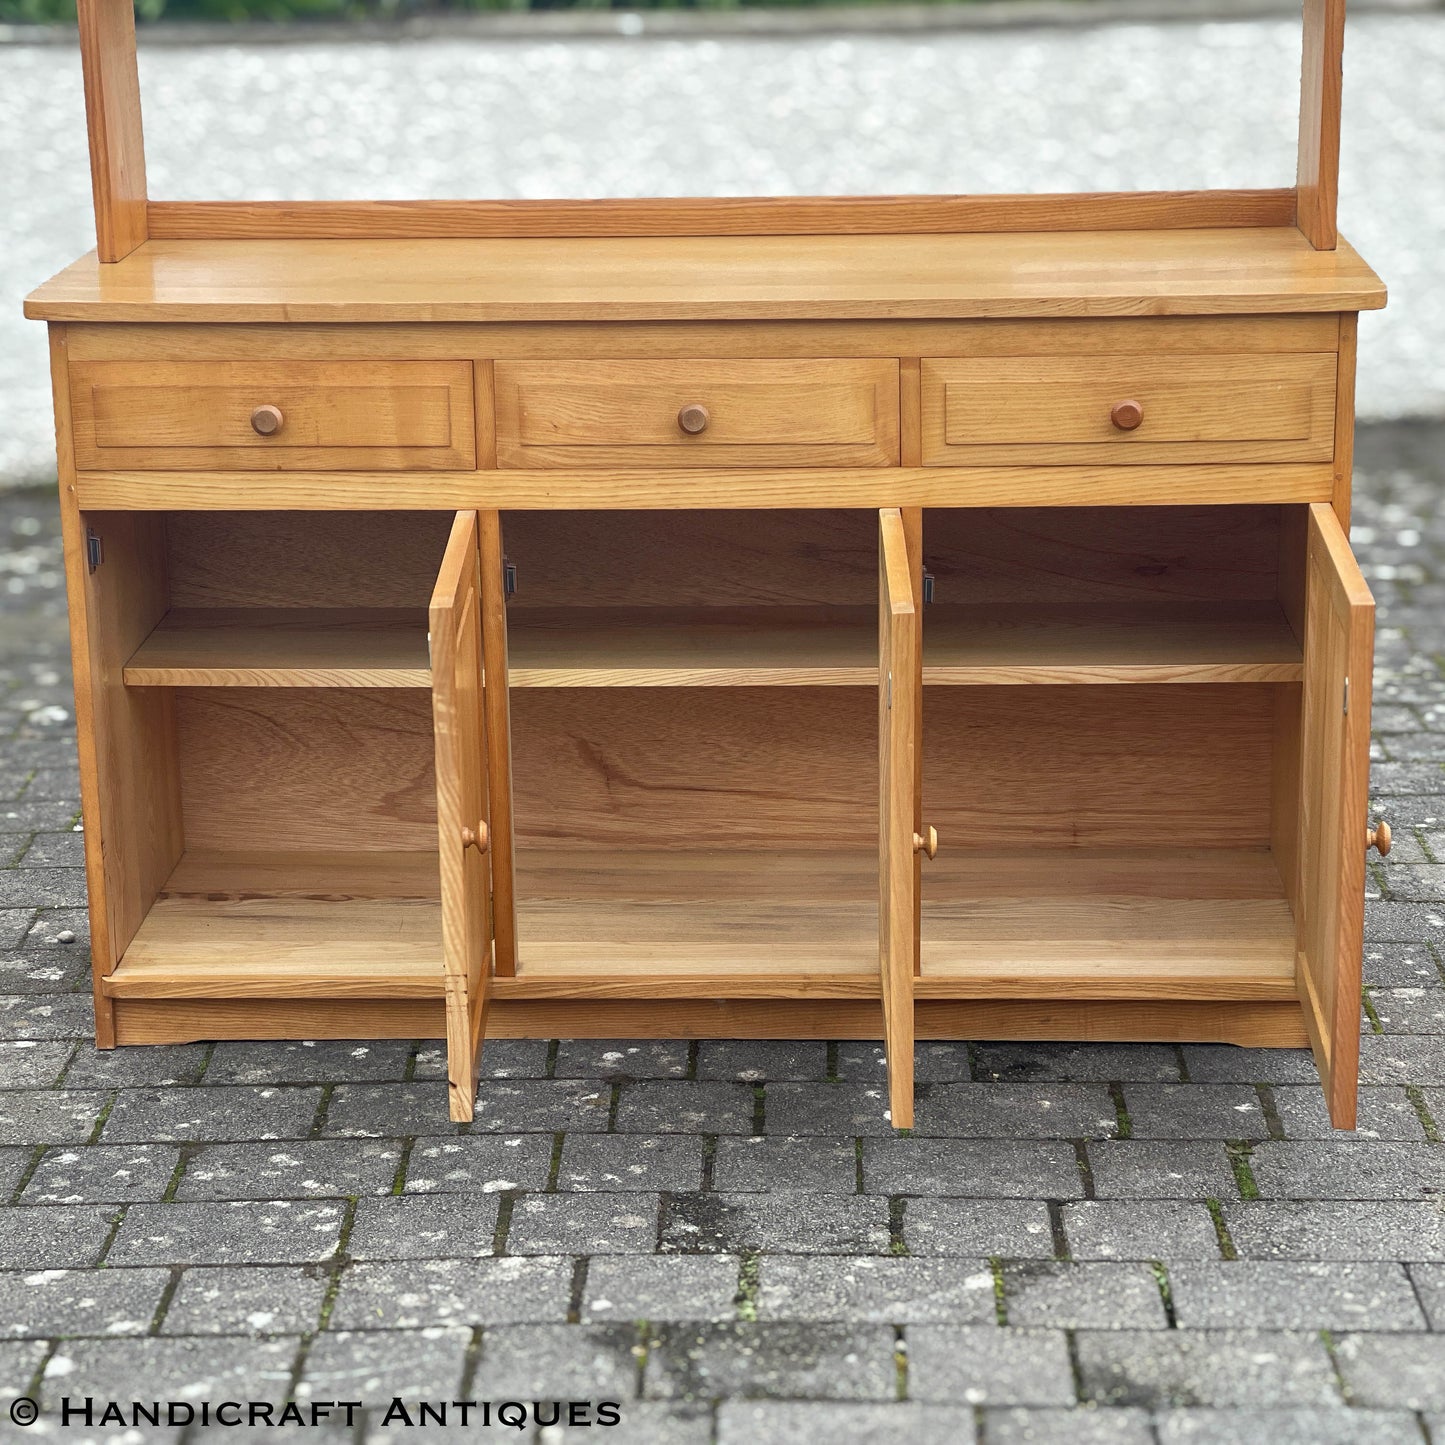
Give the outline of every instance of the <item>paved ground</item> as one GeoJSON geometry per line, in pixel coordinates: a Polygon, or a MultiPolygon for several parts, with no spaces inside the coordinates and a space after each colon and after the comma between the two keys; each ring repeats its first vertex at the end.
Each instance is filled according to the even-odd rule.
{"type": "MultiPolygon", "coordinates": [[[[1308,1055],[1215,1047],[923,1045],[918,1133],[893,1139],[882,1126],[877,1050],[859,1045],[493,1042],[474,1126],[447,1127],[434,1044],[197,1046],[97,1054],[91,1046],[76,779],[53,504],[37,493],[0,501],[0,1170],[0,1388],[38,1395],[224,1394],[321,1398],[616,1398],[626,1445],[843,1445],[908,1438],[917,1444],[1378,1445],[1445,1440],[1445,565],[1445,426],[1366,431],[1355,539],[1381,604],[1375,790],[1399,842],[1371,883],[1360,1134],[1331,1135],[1308,1055]]],[[[101,1430],[57,1436],[41,1427],[0,1439],[112,1439],[101,1430]]],[[[541,1442],[604,1437],[544,1429],[541,1442]]],[[[414,1430],[396,1439],[476,1438],[414,1430]]],[[[389,1439],[357,1431],[298,1438],[389,1439]]]]}
{"type": "MultiPolygon", "coordinates": [[[[606,40],[164,47],[142,52],[151,194],[163,198],[512,196],[1050,190],[1291,184],[1301,42],[1297,19],[918,35],[719,40],[606,40]]],[[[1361,328],[1359,407],[1365,418],[1445,416],[1445,288],[1435,284],[1444,218],[1445,12],[1418,16],[1356,15],[1348,31],[1341,219],[1344,230],[1391,285],[1391,308],[1361,328]]],[[[23,294],[93,244],[78,60],[69,46],[0,46],[0,485],[48,479],[53,463],[43,328],[20,317],[23,294]]]]}

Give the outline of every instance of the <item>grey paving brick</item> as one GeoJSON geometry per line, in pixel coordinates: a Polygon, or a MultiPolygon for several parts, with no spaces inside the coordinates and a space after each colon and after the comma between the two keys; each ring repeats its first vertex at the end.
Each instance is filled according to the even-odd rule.
{"type": "Polygon", "coordinates": [[[1335,1354],[1347,1394],[1354,1403],[1368,1407],[1445,1410],[1445,1334],[1379,1334],[1369,1333],[1344,1335],[1335,1341],[1335,1354]]]}
{"type": "Polygon", "coordinates": [[[918,1099],[914,1132],[921,1136],[973,1137],[982,1139],[1109,1138],[1117,1132],[1117,1113],[1106,1085],[1093,1083],[956,1083],[932,1085],[918,1099]]]}
{"type": "Polygon", "coordinates": [[[114,1265],[237,1263],[303,1263],[324,1260],[335,1251],[340,1235],[344,1206],[334,1201],[294,1202],[140,1203],[130,1206],[106,1260],[114,1265]]]}
{"type": "Polygon", "coordinates": [[[895,1398],[896,1382],[893,1330],[879,1326],[735,1322],[715,1324],[672,1324],[659,1327],[650,1334],[645,1383],[649,1397],[690,1399],[716,1397],[883,1400],[895,1398]]]}
{"type": "Polygon", "coordinates": [[[161,1332],[168,1335],[229,1335],[262,1336],[303,1334],[316,1328],[329,1284],[328,1272],[313,1265],[294,1266],[200,1266],[184,1270],[164,1317],[161,1332]]]}
{"type": "Polygon", "coordinates": [[[1084,1192],[1074,1149],[1067,1142],[1047,1141],[898,1138],[863,1140],[864,1189],[869,1193],[968,1196],[1007,1198],[1074,1198],[1084,1192]]]}
{"type": "Polygon", "coordinates": [[[679,1194],[667,1197],[661,1235],[662,1251],[681,1253],[738,1253],[749,1249],[799,1254],[887,1254],[890,1246],[888,1200],[826,1195],[679,1194]]]}
{"type": "Polygon", "coordinates": [[[1169,1408],[1196,1405],[1253,1407],[1263,1401],[1283,1406],[1323,1407],[1340,1403],[1330,1359],[1316,1334],[1263,1331],[1216,1331],[1112,1332],[1087,1330],[1076,1334],[1076,1349],[1084,1395],[1099,1404],[1169,1408]]]}
{"type": "MultiPolygon", "coordinates": [[[[971,1045],[962,1042],[918,1040],[914,1046],[914,1079],[920,1083],[967,1081],[972,1078],[971,1045]]],[[[865,1041],[844,1041],[837,1046],[837,1078],[849,1083],[877,1086],[886,1092],[887,1066],[882,1044],[865,1041]]]]}
{"type": "Polygon", "coordinates": [[[30,1390],[31,1382],[39,1371],[50,1349],[49,1343],[4,1341],[0,1343],[0,1402],[7,1402],[30,1390]]]}
{"type": "Polygon", "coordinates": [[[1223,1213],[1231,1238],[1241,1257],[1361,1261],[1445,1261],[1445,1212],[1435,1202],[1411,1201],[1325,1201],[1304,1203],[1261,1201],[1223,1204],[1223,1213]]]}
{"type": "Polygon", "coordinates": [[[456,1399],[471,1334],[470,1330],[434,1327],[415,1331],[325,1332],[312,1342],[296,1393],[298,1397],[318,1399],[352,1399],[385,1401],[397,1395],[411,1399],[456,1399]]]}
{"type": "Polygon", "coordinates": [[[65,1341],[48,1361],[42,1386],[42,1402],[54,1410],[61,1396],[125,1400],[135,1399],[140,1386],[145,1399],[198,1401],[227,1399],[284,1401],[299,1341],[291,1338],[252,1340],[151,1337],[139,1339],[65,1341]]]}
{"type": "Polygon", "coordinates": [[[987,1410],[983,1413],[985,1437],[989,1445],[1156,1445],[1148,1412],[1135,1409],[1101,1409],[1091,1406],[1068,1408],[1021,1408],[987,1410]]]}
{"type": "Polygon", "coordinates": [[[1168,1323],[1158,1279],[1148,1264],[1015,1261],[1002,1266],[1005,1307],[1009,1324],[1066,1328],[1131,1329],[1164,1329],[1168,1323]]]}
{"type": "Polygon", "coordinates": [[[0,832],[27,835],[43,831],[52,831],[71,828],[79,808],[62,800],[34,800],[0,804],[0,832]]]}
{"type": "Polygon", "coordinates": [[[81,1267],[97,1263],[120,1209],[116,1206],[98,1204],[57,1207],[15,1206],[0,1208],[0,1269],[56,1269],[81,1267]]]}
{"type": "Polygon", "coordinates": [[[578,1135],[565,1138],[556,1180],[558,1191],[698,1190],[701,1186],[703,1163],[703,1140],[700,1136],[674,1135],[578,1135]]]}
{"type": "Polygon", "coordinates": [[[1438,1037],[1423,1035],[1380,1035],[1366,1034],[1361,1038],[1360,1081],[1365,1084],[1445,1085],[1445,1051],[1438,1037]]]}
{"type": "Polygon", "coordinates": [[[68,948],[30,949],[10,956],[0,955],[0,995],[41,994],[64,993],[87,986],[90,979],[89,959],[82,950],[73,945],[68,948]]]}
{"type": "Polygon", "coordinates": [[[1412,1034],[1435,1035],[1445,1034],[1445,987],[1411,987],[1373,988],[1369,995],[1375,1014],[1386,1034],[1412,1034]]]}
{"type": "Polygon", "coordinates": [[[1420,1445],[1422,1438],[1414,1417],[1404,1411],[1369,1411],[1358,1409],[1275,1410],[1254,1407],[1234,1409],[1185,1409],[1160,1412],[1155,1420],[1159,1445],[1256,1445],[1263,1440],[1273,1445],[1420,1445]]]}
{"type": "Polygon", "coordinates": [[[22,1204],[61,1205],[84,1203],[123,1203],[160,1200],[165,1194],[181,1154],[177,1146],[137,1144],[120,1146],[63,1147],[47,1149],[21,1195],[22,1204]]]}
{"type": "Polygon", "coordinates": [[[787,1082],[771,1083],[765,1086],[765,1132],[788,1136],[815,1135],[834,1137],[869,1135],[891,1137],[894,1131],[887,1114],[888,1102],[886,1082],[880,1080],[873,1084],[854,1082],[787,1082]]]}
{"type": "Polygon", "coordinates": [[[0,998],[0,1039],[88,1039],[94,1034],[93,1004],[88,992],[84,994],[20,994],[0,998]]]}
{"type": "Polygon", "coordinates": [[[0,1043],[0,1089],[28,1088],[32,1089],[47,1088],[56,1083],[77,1045],[67,1040],[42,1041],[32,1040],[18,1040],[0,1043]]]}
{"type": "MultiPolygon", "coordinates": [[[[628,1445],[713,1445],[713,1412],[710,1405],[702,1403],[633,1401],[620,1408],[619,1422],[614,1431],[623,1432],[628,1445]]],[[[561,1421],[554,1425],[543,1425],[538,1434],[539,1445],[593,1445],[598,1432],[597,1414],[590,1404],[578,1403],[580,1413],[577,1421],[569,1425],[566,1420],[572,1404],[564,1407],[561,1421]]]]}
{"type": "Polygon", "coordinates": [[[76,1051],[65,1079],[66,1088],[102,1088],[137,1087],[195,1083],[200,1079],[207,1057],[207,1046],[198,1044],[141,1046],[101,1050],[84,1041],[76,1051]]]}
{"type": "Polygon", "coordinates": [[[972,1410],[966,1407],[899,1402],[889,1404],[782,1401],[724,1400],[718,1410],[717,1445],[814,1445],[822,1439],[833,1445],[873,1445],[882,1441],[909,1441],[911,1445],[973,1445],[976,1436],[972,1410]]]}
{"type": "MultiPolygon", "coordinates": [[[[1445,1264],[1413,1263],[1408,1266],[1408,1272],[1429,1321],[1429,1328],[1445,1333],[1445,1264]]],[[[1359,1328],[1371,1328],[1367,1324],[1359,1328]]]]}
{"type": "Polygon", "coordinates": [[[1211,1085],[1192,1083],[1181,1085],[1126,1084],[1122,1087],[1134,1138],[1188,1139],[1264,1138],[1269,1131],[1257,1092],[1247,1085],[1211,1085]]]}
{"type": "Polygon", "coordinates": [[[769,1256],[760,1261],[756,1307],[758,1319],[882,1323],[900,1325],[919,1323],[993,1324],[996,1313],[994,1279],[988,1260],[953,1258],[894,1258],[864,1257],[847,1260],[769,1256]]]}
{"type": "Polygon", "coordinates": [[[1041,1201],[916,1198],[904,1201],[903,1235],[910,1253],[919,1256],[988,1256],[1010,1258],[1053,1258],[1054,1246],[1047,1205],[1041,1201]]]}
{"type": "Polygon", "coordinates": [[[1171,1045],[1116,1043],[982,1043],[974,1048],[978,1078],[988,1080],[1054,1082],[1109,1082],[1114,1081],[1177,1082],[1181,1079],[1178,1051],[1171,1045]]]}
{"type": "Polygon", "coordinates": [[[329,1136],[370,1137],[402,1137],[422,1134],[446,1136],[448,1132],[445,1089],[437,1080],[422,1082],[374,1084],[344,1083],[336,1085],[329,1102],[325,1121],[321,1132],[329,1136]]]}
{"type": "Polygon", "coordinates": [[[1421,1141],[1425,1136],[1417,1111],[1401,1086],[1367,1086],[1359,1089],[1357,1127],[1355,1131],[1338,1131],[1333,1128],[1323,1091],[1317,1085],[1277,1087],[1272,1090],[1273,1102],[1286,1139],[1371,1138],[1421,1141]]]}
{"type": "Polygon", "coordinates": [[[289,1083],[335,1083],[359,1081],[402,1081],[414,1046],[406,1040],[247,1041],[217,1042],[206,1072],[207,1084],[270,1085],[289,1083]]]}
{"type": "Polygon", "coordinates": [[[681,1133],[751,1134],[754,1115],[754,1094],[752,1085],[725,1081],[647,1080],[622,1085],[616,1112],[617,1131],[648,1134],[681,1133]]]}
{"type": "Polygon", "coordinates": [[[7,1338],[38,1338],[94,1335],[112,1337],[147,1335],[170,1275],[162,1269],[68,1269],[50,1268],[29,1272],[0,1272],[0,1334],[7,1338]]]}
{"type": "Polygon", "coordinates": [[[494,1195],[475,1196],[439,1195],[431,1196],[391,1196],[358,1200],[346,1250],[353,1259],[401,1259],[442,1257],[475,1258],[491,1254],[498,1219],[498,1198],[494,1195]]]}
{"type": "Polygon", "coordinates": [[[0,1093],[0,1144],[82,1144],[88,1140],[111,1096],[103,1091],[75,1090],[21,1091],[0,1093]]]}
{"type": "Polygon", "coordinates": [[[0,948],[8,949],[18,947],[26,936],[35,918],[35,908],[26,906],[21,908],[9,907],[0,907],[0,948]]]}
{"type": "Polygon", "coordinates": [[[698,1045],[697,1078],[703,1080],[733,1080],[750,1083],[772,1080],[822,1080],[826,1077],[827,1045],[821,1041],[783,1040],[704,1040],[698,1045]]]}
{"type": "Polygon", "coordinates": [[[774,1135],[767,1137],[720,1137],[713,1165],[713,1187],[720,1191],[759,1191],[773,1193],[856,1193],[858,1185],[857,1148],[853,1139],[830,1139],[807,1136],[798,1139],[774,1135]]]}
{"type": "Polygon", "coordinates": [[[599,1321],[727,1321],[736,1317],[739,1286],[739,1259],[723,1255],[620,1255],[595,1257],[589,1262],[581,1314],[584,1319],[599,1321]]]}
{"type": "Polygon", "coordinates": [[[84,869],[67,867],[0,870],[0,908],[83,907],[86,901],[84,869]]]}
{"type": "MultiPolygon", "coordinates": [[[[479,1077],[489,1079],[525,1078],[538,1079],[547,1077],[551,1041],[543,1038],[521,1039],[487,1039],[479,1064],[479,1077]]],[[[412,1069],[412,1078],[445,1080],[447,1076],[446,1045],[441,1042],[423,1041],[417,1050],[412,1069]]]]}
{"type": "Polygon", "coordinates": [[[1110,1200],[1106,1201],[1083,1200],[1064,1205],[1062,1213],[1065,1231],[1073,1257],[1081,1259],[1118,1259],[1141,1260],[1219,1257],[1219,1242],[1210,1213],[1203,1203],[1110,1200]]]}
{"type": "Polygon", "coordinates": [[[1306,1049],[1255,1049],[1223,1044],[1187,1044],[1182,1046],[1182,1054],[1189,1080],[1201,1084],[1260,1083],[1283,1084],[1311,1084],[1318,1088],[1319,1076],[1311,1053],[1306,1049]]]}
{"type": "Polygon", "coordinates": [[[1175,1261],[1168,1268],[1176,1320],[1180,1328],[1254,1328],[1295,1330],[1409,1330],[1422,1328],[1423,1316],[1403,1267],[1395,1263],[1321,1263],[1253,1260],[1228,1261],[1175,1261]]]}
{"type": "Polygon", "coordinates": [[[24,940],[23,946],[26,951],[46,955],[82,959],[87,967],[86,982],[89,986],[89,953],[91,937],[88,911],[84,908],[69,909],[44,909],[37,914],[24,940]]]}
{"type": "Polygon", "coordinates": [[[1036,1330],[1010,1327],[921,1325],[910,1329],[907,1336],[909,1398],[952,1404],[1061,1406],[1075,1403],[1075,1390],[1066,1337],[1062,1330],[1036,1330]]]}
{"type": "Polygon", "coordinates": [[[405,1186],[405,1193],[489,1193],[517,1189],[540,1190],[547,1185],[553,1148],[553,1135],[547,1134],[488,1135],[416,1138],[409,1158],[405,1186]]]}
{"type": "MultiPolygon", "coordinates": [[[[78,770],[71,766],[38,768],[34,773],[24,795],[24,801],[59,801],[73,808],[77,805],[80,793],[78,770]]],[[[83,875],[70,886],[69,896],[83,898],[83,875]]],[[[64,873],[71,870],[53,870],[57,873],[64,873]]]]}
{"type": "Polygon", "coordinates": [[[37,832],[24,854],[21,866],[27,868],[84,868],[84,834],[72,831],[55,832],[37,832]]]}
{"type": "Polygon", "coordinates": [[[556,1258],[485,1258],[481,1259],[439,1259],[352,1263],[344,1272],[327,1327],[341,1330],[416,1329],[434,1326],[463,1326],[566,1321],[570,1302],[573,1260],[556,1258]]]}
{"type": "MultiPolygon", "coordinates": [[[[480,1082],[475,1103],[472,1132],[538,1132],[551,1130],[606,1131],[611,1104],[611,1087],[594,1081],[566,1079],[533,1079],[499,1080],[485,1079],[480,1082]]],[[[435,1126],[445,1118],[445,1094],[439,1110],[433,1103],[430,1116],[432,1126],[424,1132],[439,1133],[435,1126]]]]}
{"type": "MultiPolygon", "coordinates": [[[[1387,871],[1390,897],[1398,900],[1424,902],[1445,902],[1445,866],[1438,865],[1392,862],[1387,871]]],[[[1432,753],[1438,755],[1439,743],[1432,738],[1428,744],[1432,753]]]]}
{"type": "Polygon", "coordinates": [[[223,1199],[293,1199],[390,1193],[403,1153],[397,1141],[349,1140],[292,1140],[268,1143],[232,1143],[203,1146],[190,1157],[174,1197],[184,1200],[223,1199]]]}
{"type": "Polygon", "coordinates": [[[1365,937],[1367,944],[1392,942],[1418,944],[1445,937],[1445,911],[1433,905],[1391,901],[1366,902],[1365,915],[1365,937]]]}
{"type": "Polygon", "coordinates": [[[1237,1197],[1238,1190],[1227,1150],[1222,1141],[1190,1140],[1178,1141],[1132,1140],[1090,1142],[1088,1154],[1095,1194],[1102,1199],[1167,1198],[1193,1199],[1237,1197]]]}
{"type": "Polygon", "coordinates": [[[33,1148],[17,1146],[0,1146],[0,1202],[9,1200],[30,1166],[36,1152],[33,1148]]]}
{"type": "Polygon", "coordinates": [[[304,1138],[311,1130],[323,1092],[317,1087],[271,1087],[119,1089],[101,1138],[107,1143],[143,1140],[189,1142],[304,1138]]]}
{"type": "Polygon", "coordinates": [[[1254,1146],[1250,1164],[1262,1199],[1382,1199],[1399,1200],[1445,1196],[1445,1148],[1434,1144],[1331,1139],[1307,1141],[1267,1141],[1254,1146]]]}
{"type": "Polygon", "coordinates": [[[1364,979],[1367,984],[1382,988],[1407,987],[1440,988],[1445,982],[1427,945],[1415,943],[1394,943],[1368,946],[1364,953],[1364,979]]]}
{"type": "Polygon", "coordinates": [[[506,1252],[512,1254],[598,1254],[652,1252],[658,1243],[659,1196],[651,1193],[573,1193],[520,1196],[514,1205],[506,1239],[506,1252]]]}
{"type": "Polygon", "coordinates": [[[610,1324],[560,1325],[541,1324],[500,1327],[485,1330],[472,1392],[477,1398],[510,1399],[576,1399],[630,1401],[636,1394],[642,1354],[638,1333],[632,1325],[610,1324]]]}
{"type": "Polygon", "coordinates": [[[563,1039],[559,1043],[554,1069],[556,1078],[578,1077],[583,1078],[684,1079],[689,1068],[689,1046],[686,1042],[663,1040],[576,1040],[563,1039]]]}

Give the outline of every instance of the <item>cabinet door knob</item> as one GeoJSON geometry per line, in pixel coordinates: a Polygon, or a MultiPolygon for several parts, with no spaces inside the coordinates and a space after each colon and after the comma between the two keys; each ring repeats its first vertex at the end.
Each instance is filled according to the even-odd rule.
{"type": "Polygon", "coordinates": [[[936,857],[939,844],[937,829],[929,825],[924,834],[913,833],[913,845],[915,852],[923,852],[930,860],[936,857]]]}
{"type": "Polygon", "coordinates": [[[282,411],[274,405],[267,404],[258,407],[251,413],[250,422],[253,430],[260,436],[270,436],[279,432],[285,420],[282,411]]]}
{"type": "Polygon", "coordinates": [[[480,853],[488,852],[489,842],[489,832],[488,825],[484,822],[478,822],[474,828],[464,826],[461,830],[461,840],[464,847],[476,847],[480,853]]]}
{"type": "Polygon", "coordinates": [[[707,407],[699,403],[692,403],[683,406],[679,411],[677,419],[679,426],[683,432],[695,435],[705,431],[710,421],[710,415],[707,407]]]}
{"type": "Polygon", "coordinates": [[[1392,831],[1388,822],[1382,820],[1374,826],[1367,829],[1366,838],[1366,852],[1373,846],[1382,857],[1388,855],[1392,846],[1392,831]]]}
{"type": "Polygon", "coordinates": [[[1118,402],[1111,408],[1110,417],[1115,428],[1124,431],[1131,431],[1138,428],[1143,420],[1143,407],[1138,401],[1130,399],[1118,402]]]}

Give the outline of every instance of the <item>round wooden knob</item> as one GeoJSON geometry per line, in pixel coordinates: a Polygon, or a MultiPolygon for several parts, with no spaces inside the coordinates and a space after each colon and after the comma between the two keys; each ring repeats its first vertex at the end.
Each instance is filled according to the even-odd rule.
{"type": "Polygon", "coordinates": [[[284,422],[284,416],[280,409],[273,405],[267,404],[258,407],[251,413],[250,422],[253,429],[260,436],[270,436],[279,432],[284,422]]]}
{"type": "Polygon", "coordinates": [[[703,432],[709,424],[710,416],[708,408],[698,402],[682,406],[678,414],[678,426],[686,433],[695,435],[703,432]]]}
{"type": "Polygon", "coordinates": [[[1143,409],[1140,403],[1132,399],[1118,402],[1111,409],[1110,417],[1115,428],[1124,431],[1132,431],[1141,425],[1143,418],[1143,409]]]}
{"type": "Polygon", "coordinates": [[[936,857],[939,844],[938,834],[936,828],[930,826],[922,836],[916,832],[913,836],[913,845],[915,851],[924,853],[930,860],[936,857]]]}
{"type": "Polygon", "coordinates": [[[1366,850],[1373,846],[1382,857],[1388,855],[1392,846],[1392,831],[1388,822],[1382,820],[1373,827],[1367,829],[1366,840],[1366,850]]]}
{"type": "Polygon", "coordinates": [[[461,840],[464,847],[476,847],[479,852],[485,853],[489,846],[489,832],[488,825],[484,822],[478,822],[475,828],[465,827],[461,828],[461,840]]]}

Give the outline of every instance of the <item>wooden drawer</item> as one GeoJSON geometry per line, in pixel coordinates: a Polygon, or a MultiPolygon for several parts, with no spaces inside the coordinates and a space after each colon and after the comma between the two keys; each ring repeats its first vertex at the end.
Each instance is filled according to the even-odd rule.
{"type": "Polygon", "coordinates": [[[275,360],[255,362],[85,362],[71,367],[72,418],[79,469],[210,470],[438,470],[474,468],[476,452],[471,362],[372,361],[332,362],[275,360]]]}
{"type": "Polygon", "coordinates": [[[898,461],[898,362],[890,359],[689,360],[496,362],[497,464],[503,468],[714,467],[894,466],[898,461]]]}
{"type": "Polygon", "coordinates": [[[922,361],[922,458],[925,465],[1035,465],[1188,462],[1301,462],[1329,460],[1333,456],[1337,357],[1332,351],[1291,353],[1022,356],[927,360],[922,361]],[[1131,429],[1125,403],[1136,403],[1141,420],[1131,429]]]}

